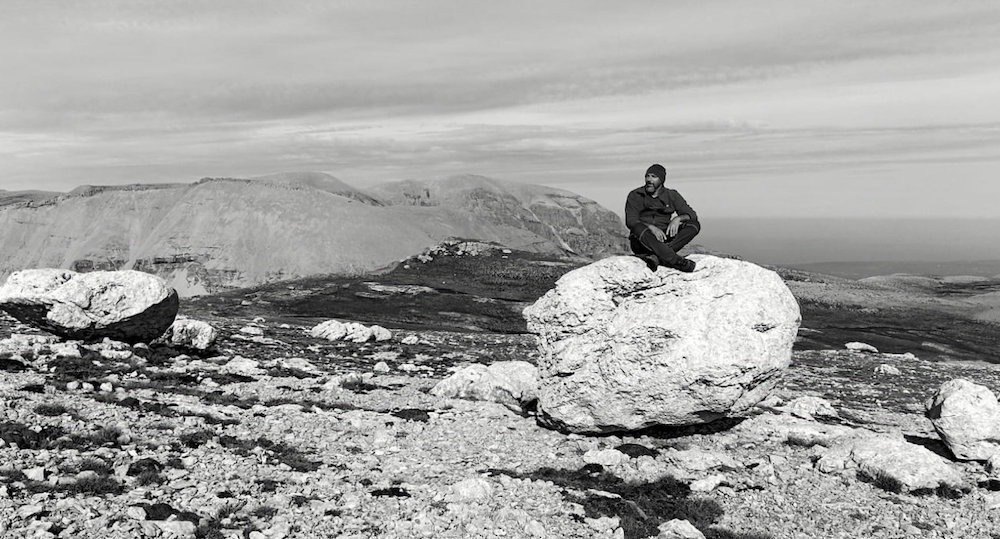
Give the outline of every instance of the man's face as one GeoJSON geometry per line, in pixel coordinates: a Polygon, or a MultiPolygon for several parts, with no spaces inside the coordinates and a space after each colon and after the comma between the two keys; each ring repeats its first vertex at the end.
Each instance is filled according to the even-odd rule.
{"type": "Polygon", "coordinates": [[[657,175],[650,173],[645,176],[645,192],[649,194],[653,194],[663,185],[664,181],[660,179],[657,175]]]}

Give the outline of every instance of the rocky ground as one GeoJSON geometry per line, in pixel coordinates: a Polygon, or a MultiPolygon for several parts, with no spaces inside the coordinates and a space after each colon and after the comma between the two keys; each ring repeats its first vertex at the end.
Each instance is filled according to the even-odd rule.
{"type": "MultiPolygon", "coordinates": [[[[1000,368],[991,363],[845,350],[842,345],[798,350],[779,390],[748,417],[697,428],[651,430],[633,434],[590,437],[555,432],[538,426],[530,413],[517,414],[498,404],[433,397],[429,388],[464,364],[536,358],[533,338],[516,332],[392,326],[393,339],[377,343],[331,342],[309,336],[308,330],[324,318],[294,311],[260,291],[182,304],[182,313],[204,320],[221,330],[216,346],[206,351],[108,342],[95,344],[58,341],[0,315],[0,537],[525,537],[655,537],[671,519],[685,519],[710,539],[881,537],[1000,538],[1000,481],[980,463],[954,462],[923,415],[924,401],[946,380],[963,378],[1000,389],[1000,368]],[[961,486],[909,490],[893,480],[866,475],[853,468],[824,470],[820,460],[836,451],[830,432],[850,432],[899,437],[944,456],[961,478],[961,486]]],[[[451,319],[487,321],[489,312],[464,312],[451,319]]],[[[527,296],[510,293],[511,312],[527,296]]],[[[290,295],[303,288],[290,285],[283,288],[290,295]]]]}

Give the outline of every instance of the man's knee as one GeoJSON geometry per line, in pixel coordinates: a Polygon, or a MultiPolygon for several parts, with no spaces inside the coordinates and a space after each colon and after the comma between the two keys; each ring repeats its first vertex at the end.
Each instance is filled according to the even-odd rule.
{"type": "Polygon", "coordinates": [[[643,232],[649,231],[648,225],[644,223],[637,223],[630,228],[630,235],[636,239],[640,238],[643,232]]]}
{"type": "Polygon", "coordinates": [[[691,231],[693,236],[699,234],[701,230],[701,226],[700,222],[696,221],[689,220],[682,223],[682,228],[691,231]]]}

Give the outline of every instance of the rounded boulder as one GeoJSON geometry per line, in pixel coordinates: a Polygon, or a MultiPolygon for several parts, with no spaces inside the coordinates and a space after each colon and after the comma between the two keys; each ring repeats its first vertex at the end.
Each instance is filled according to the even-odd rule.
{"type": "Polygon", "coordinates": [[[12,274],[0,289],[0,308],[21,322],[68,339],[83,340],[100,340],[104,338],[132,343],[149,342],[161,336],[174,321],[179,305],[178,293],[166,284],[164,280],[151,274],[131,270],[82,273],[47,268],[24,270],[12,274]]]}
{"type": "Polygon", "coordinates": [[[637,430],[654,426],[679,426],[706,423],[728,416],[743,415],[770,393],[791,361],[792,345],[801,319],[798,304],[777,273],[748,262],[705,255],[690,255],[698,267],[692,274],[661,267],[652,273],[640,258],[620,256],[610,257],[567,273],[557,282],[555,287],[524,311],[529,330],[537,335],[540,347],[538,409],[540,423],[570,432],[595,433],[637,430]]]}

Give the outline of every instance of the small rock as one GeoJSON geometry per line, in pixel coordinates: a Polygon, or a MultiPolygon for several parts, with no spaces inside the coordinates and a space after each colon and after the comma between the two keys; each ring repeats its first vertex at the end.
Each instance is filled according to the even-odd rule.
{"type": "Polygon", "coordinates": [[[849,350],[860,352],[877,354],[879,353],[877,348],[869,344],[861,342],[853,341],[845,344],[845,348],[849,350]]]}
{"type": "Polygon", "coordinates": [[[379,361],[373,368],[374,371],[380,373],[387,373],[391,371],[391,369],[387,363],[383,361],[379,361]]]}
{"type": "Polygon", "coordinates": [[[630,457],[626,454],[616,449],[608,449],[604,450],[591,450],[586,452],[583,456],[583,461],[589,464],[599,464],[603,466],[612,466],[624,463],[629,461],[630,457]]]}
{"type": "Polygon", "coordinates": [[[278,363],[281,367],[289,369],[296,369],[308,372],[318,372],[317,367],[311,362],[304,358],[294,357],[290,358],[283,358],[278,361],[278,363]]]}
{"type": "Polygon", "coordinates": [[[23,469],[22,472],[27,479],[34,481],[44,481],[45,477],[45,468],[40,466],[31,468],[23,469]]]}
{"type": "Polygon", "coordinates": [[[687,520],[673,519],[662,524],[658,528],[660,533],[655,539],[705,539],[705,536],[687,520]]]}
{"type": "Polygon", "coordinates": [[[524,532],[528,535],[534,537],[547,537],[546,530],[543,524],[537,520],[531,520],[525,525],[524,532]]]}
{"type": "Polygon", "coordinates": [[[263,329],[255,326],[247,326],[240,329],[239,332],[249,335],[261,336],[265,333],[263,329]]]}
{"type": "Polygon", "coordinates": [[[201,350],[205,350],[211,347],[217,339],[218,335],[218,331],[212,326],[206,322],[184,318],[178,318],[165,333],[164,337],[171,345],[178,346],[184,346],[201,350]]]}
{"type": "Polygon", "coordinates": [[[156,524],[164,533],[179,537],[194,537],[198,527],[192,522],[184,520],[167,520],[165,521],[156,521],[156,524]]]}
{"type": "Polygon", "coordinates": [[[725,475],[717,474],[712,476],[695,481],[690,484],[690,490],[693,492],[710,492],[726,481],[725,475]]]}
{"type": "Polygon", "coordinates": [[[480,502],[491,498],[493,494],[493,487],[489,481],[480,477],[473,477],[454,484],[449,487],[449,494],[445,496],[445,501],[452,502],[480,502]]]}
{"type": "Polygon", "coordinates": [[[839,415],[829,401],[815,396],[804,396],[792,400],[781,409],[789,414],[805,419],[814,419],[814,417],[838,417],[839,415]]]}
{"type": "Polygon", "coordinates": [[[499,403],[515,411],[520,411],[523,406],[537,399],[539,382],[538,368],[526,361],[506,361],[494,363],[488,366],[476,364],[463,368],[437,384],[431,390],[431,394],[441,397],[479,400],[499,403]]]}
{"type": "Polygon", "coordinates": [[[20,518],[25,519],[29,518],[34,515],[40,513],[44,511],[44,507],[39,504],[27,504],[20,506],[17,510],[17,514],[20,518]]]}
{"type": "Polygon", "coordinates": [[[876,375],[897,376],[901,374],[901,371],[897,368],[891,365],[887,364],[881,364],[876,367],[874,371],[876,375]]]}
{"type": "Polygon", "coordinates": [[[414,345],[418,343],[419,341],[419,337],[415,335],[409,335],[401,340],[402,344],[409,345],[414,345]]]}
{"type": "Polygon", "coordinates": [[[240,356],[235,356],[220,368],[220,372],[246,375],[250,376],[264,374],[265,372],[261,367],[258,361],[240,356]]]}
{"type": "Polygon", "coordinates": [[[373,337],[376,342],[382,342],[386,341],[391,340],[392,336],[391,332],[387,329],[378,325],[374,325],[370,327],[373,337]]]}
{"type": "Polygon", "coordinates": [[[1000,453],[996,453],[988,458],[985,464],[985,470],[994,476],[1000,476],[1000,453]]]}
{"type": "Polygon", "coordinates": [[[590,527],[598,532],[603,533],[611,532],[619,528],[620,528],[620,517],[616,516],[612,517],[604,516],[596,518],[584,518],[585,521],[590,527]]]}

